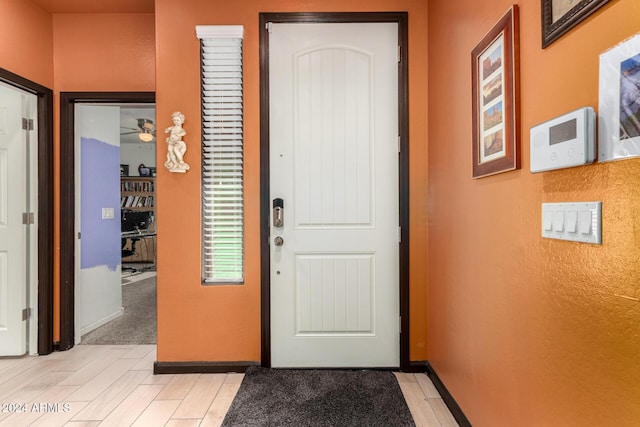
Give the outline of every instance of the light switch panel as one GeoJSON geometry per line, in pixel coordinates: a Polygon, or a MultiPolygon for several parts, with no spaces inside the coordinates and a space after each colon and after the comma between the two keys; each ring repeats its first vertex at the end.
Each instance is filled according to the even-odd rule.
{"type": "Polygon", "coordinates": [[[554,239],[573,241],[597,244],[602,244],[601,225],[601,216],[602,202],[568,202],[564,203],[542,203],[542,237],[554,239]]]}
{"type": "Polygon", "coordinates": [[[102,208],[102,219],[114,219],[114,208],[102,208]]]}

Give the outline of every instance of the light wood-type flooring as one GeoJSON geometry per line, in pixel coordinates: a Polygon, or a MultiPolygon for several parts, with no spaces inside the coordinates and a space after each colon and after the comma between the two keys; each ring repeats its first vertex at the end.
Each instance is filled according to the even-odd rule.
{"type": "MultiPolygon", "coordinates": [[[[52,427],[59,426],[80,427],[99,426],[200,427],[220,425],[242,381],[243,374],[208,374],[152,375],[153,364],[156,359],[156,345],[129,346],[125,345],[79,345],[66,352],[56,352],[42,357],[0,358],[0,426],[37,426],[52,427]]],[[[449,427],[457,425],[427,375],[396,373],[399,383],[417,426],[449,427]]]]}

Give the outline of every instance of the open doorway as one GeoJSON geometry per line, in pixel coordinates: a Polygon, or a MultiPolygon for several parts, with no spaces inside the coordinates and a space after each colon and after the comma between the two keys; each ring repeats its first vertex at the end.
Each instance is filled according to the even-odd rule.
{"type": "MultiPolygon", "coordinates": [[[[131,239],[122,235],[122,215],[131,212],[130,218],[152,205],[154,210],[148,214],[149,222],[155,222],[155,196],[142,202],[140,197],[123,211],[122,203],[129,197],[122,194],[123,172],[128,168],[127,175],[135,174],[135,180],[156,180],[152,175],[155,164],[155,125],[151,129],[145,120],[155,123],[154,93],[61,93],[61,210],[73,213],[61,221],[61,310],[60,349],[65,350],[85,341],[85,335],[125,318],[125,314],[133,314],[135,308],[142,309],[141,303],[128,304],[126,291],[122,285],[122,265],[128,265],[124,250],[131,239]],[[109,195],[109,199],[91,200],[97,193],[109,195]],[[130,138],[145,144],[153,143],[153,147],[126,141],[130,138]],[[107,228],[107,233],[103,243],[97,238],[107,228]],[[143,141],[142,133],[152,135],[151,141],[143,141]],[[100,107],[97,115],[89,106],[100,107]],[[99,182],[104,188],[91,188],[99,182]],[[99,118],[103,110],[107,119],[99,118]],[[93,204],[86,205],[85,198],[93,204]],[[119,155],[125,154],[124,161],[119,155]]],[[[152,263],[138,263],[136,270],[152,272],[155,268],[155,235],[152,243],[147,241],[146,257],[151,257],[152,263]]],[[[112,343],[129,344],[134,343],[124,327],[117,327],[118,334],[111,337],[112,343]]],[[[154,317],[152,336],[155,341],[155,272],[153,272],[153,300],[143,310],[154,317]]],[[[131,254],[141,256],[139,249],[133,250],[129,247],[131,254]]],[[[138,323],[134,329],[140,331],[139,319],[134,319],[132,323],[138,323]]]]}
{"type": "Polygon", "coordinates": [[[76,283],[76,343],[113,345],[118,344],[136,345],[156,343],[156,226],[155,203],[156,153],[155,104],[120,105],[85,103],[75,105],[76,181],[76,222],[76,229],[81,237],[76,240],[76,283]],[[104,215],[104,206],[114,206],[114,215],[104,215]],[[119,156],[109,156],[109,150],[118,151],[119,156]],[[109,252],[119,261],[111,261],[109,252]]]}
{"type": "Polygon", "coordinates": [[[156,139],[155,104],[130,106],[120,105],[120,187],[121,229],[122,235],[121,244],[122,272],[123,284],[130,283],[143,278],[154,276],[156,269],[156,221],[155,198],[156,163],[156,139]]]}

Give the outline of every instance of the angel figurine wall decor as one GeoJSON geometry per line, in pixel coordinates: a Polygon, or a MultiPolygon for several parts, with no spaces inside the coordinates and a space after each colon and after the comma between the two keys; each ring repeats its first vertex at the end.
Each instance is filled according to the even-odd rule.
{"type": "Polygon", "coordinates": [[[185,173],[190,168],[188,164],[184,162],[183,157],[187,148],[186,144],[181,138],[186,135],[186,132],[182,126],[185,120],[185,116],[180,112],[174,112],[172,115],[173,126],[166,128],[164,132],[170,134],[166,139],[168,152],[167,155],[167,160],[163,165],[171,172],[185,173]]]}

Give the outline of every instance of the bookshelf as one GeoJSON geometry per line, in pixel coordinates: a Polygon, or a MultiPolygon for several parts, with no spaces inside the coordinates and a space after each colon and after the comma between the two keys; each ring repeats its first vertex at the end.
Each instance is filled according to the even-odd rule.
{"type": "Polygon", "coordinates": [[[155,214],[155,177],[121,177],[121,209],[125,209],[137,211],[151,211],[155,214]]]}
{"type": "MultiPolygon", "coordinates": [[[[121,176],[121,210],[136,211],[151,211],[154,219],[148,231],[155,231],[155,177],[143,177],[135,176],[129,177],[121,176]]],[[[132,256],[123,258],[123,262],[154,262],[155,256],[155,248],[156,240],[155,235],[136,239],[136,251],[132,256]]],[[[132,244],[132,239],[127,237],[124,248],[130,249],[132,244]]]]}

